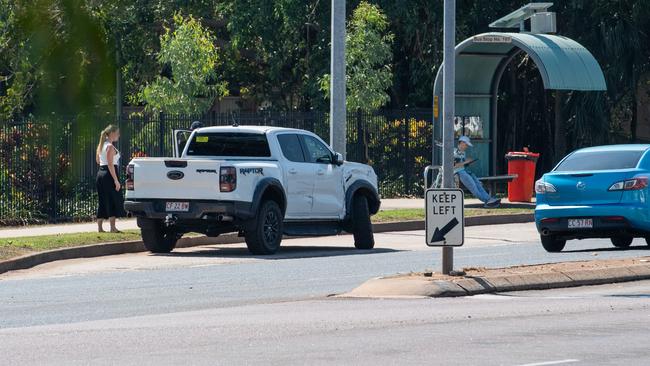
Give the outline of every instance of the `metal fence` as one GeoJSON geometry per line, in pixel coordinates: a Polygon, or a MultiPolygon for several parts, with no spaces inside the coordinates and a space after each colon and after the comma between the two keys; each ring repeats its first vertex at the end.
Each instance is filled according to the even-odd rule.
{"type": "MultiPolygon", "coordinates": [[[[99,134],[108,120],[82,123],[76,118],[29,119],[22,121],[0,122],[0,225],[89,220],[93,218],[96,207],[95,176],[97,169],[95,154],[99,134]]],[[[423,109],[404,110],[388,110],[375,113],[352,112],[347,115],[348,160],[367,163],[373,166],[379,178],[379,190],[383,198],[423,195],[422,171],[431,160],[431,134],[432,130],[431,111],[423,109]]],[[[135,156],[170,156],[172,152],[172,130],[182,128],[188,128],[195,119],[207,126],[233,124],[293,127],[312,131],[329,142],[329,127],[328,114],[320,111],[304,112],[263,112],[248,113],[214,113],[200,116],[186,115],[137,115],[123,116],[118,122],[122,136],[117,146],[122,155],[122,166],[135,156]]]]}

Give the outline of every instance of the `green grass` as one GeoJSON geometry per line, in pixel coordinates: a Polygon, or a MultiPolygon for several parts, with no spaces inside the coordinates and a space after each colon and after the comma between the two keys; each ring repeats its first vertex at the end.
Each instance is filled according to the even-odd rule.
{"type": "Polygon", "coordinates": [[[39,236],[10,238],[0,238],[0,260],[9,258],[29,253],[54,249],[107,242],[140,240],[140,230],[128,230],[122,233],[100,233],[96,232],[86,233],[77,233],[39,236]]]}
{"type": "MultiPolygon", "coordinates": [[[[29,253],[61,248],[86,245],[107,242],[141,240],[140,234],[139,230],[128,230],[122,233],[99,233],[95,232],[85,233],[77,233],[11,238],[0,238],[0,260],[6,259],[29,253]]],[[[372,217],[372,221],[376,223],[387,222],[393,222],[417,220],[423,220],[425,217],[424,209],[401,209],[397,210],[391,210],[381,211],[372,217]]],[[[465,217],[492,215],[530,213],[534,212],[532,208],[500,208],[496,209],[469,208],[465,210],[465,217]]]]}
{"type": "MultiPolygon", "coordinates": [[[[372,221],[376,223],[387,222],[409,221],[416,220],[424,220],[425,216],[425,209],[400,209],[398,210],[389,210],[381,211],[372,217],[372,221]]],[[[493,215],[521,214],[528,213],[533,213],[533,208],[495,208],[491,209],[479,208],[465,208],[465,217],[469,217],[493,215]]]]}

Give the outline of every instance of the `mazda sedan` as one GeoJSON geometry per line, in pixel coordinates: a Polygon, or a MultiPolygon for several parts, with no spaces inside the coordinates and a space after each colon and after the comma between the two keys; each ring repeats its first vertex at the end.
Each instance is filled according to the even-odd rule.
{"type": "Polygon", "coordinates": [[[568,155],[552,170],[535,183],[537,202],[535,213],[536,226],[540,234],[543,247],[549,252],[560,252],[565,246],[567,240],[591,238],[609,238],[614,246],[622,248],[630,246],[635,237],[644,238],[650,246],[650,203],[648,199],[648,180],[650,176],[650,145],[612,145],[587,148],[575,151],[568,155]]]}

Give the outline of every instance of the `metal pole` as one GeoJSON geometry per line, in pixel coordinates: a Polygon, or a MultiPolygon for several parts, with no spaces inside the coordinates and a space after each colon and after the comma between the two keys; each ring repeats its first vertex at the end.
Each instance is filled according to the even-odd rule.
{"type": "Polygon", "coordinates": [[[346,73],[345,56],[346,24],[345,20],[346,14],[346,0],[332,0],[331,8],[331,68],[330,73],[331,77],[330,82],[330,144],[333,149],[346,157],[346,84],[345,77],[346,73]]]}
{"type": "MultiPolygon", "coordinates": [[[[444,0],[444,51],[443,74],[443,184],[444,188],[454,188],[453,160],[454,138],[455,95],[455,0],[444,0]]],[[[442,247],[442,274],[449,274],[453,269],[453,247],[442,247]]]]}

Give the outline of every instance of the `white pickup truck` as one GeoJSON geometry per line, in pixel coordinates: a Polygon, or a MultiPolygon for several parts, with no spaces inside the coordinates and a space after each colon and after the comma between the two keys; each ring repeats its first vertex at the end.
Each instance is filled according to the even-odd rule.
{"type": "Polygon", "coordinates": [[[353,233],[356,249],[371,249],[375,245],[370,218],[380,207],[376,173],[367,165],[344,161],[341,154],[335,153],[315,134],[302,130],[272,127],[243,126],[201,128],[191,132],[178,130],[174,132],[174,158],[135,158],[128,164],[127,171],[125,209],[137,218],[144,244],[149,251],[157,253],[170,252],[184,233],[197,232],[212,236],[230,232],[238,232],[244,236],[249,251],[254,254],[273,254],[278,250],[283,235],[306,236],[335,235],[344,230],[353,233]]]}

